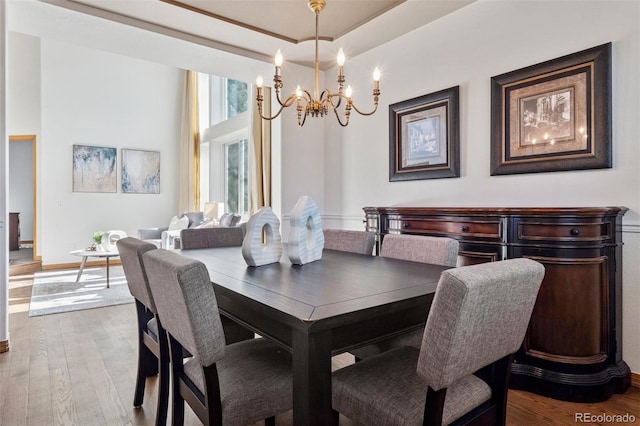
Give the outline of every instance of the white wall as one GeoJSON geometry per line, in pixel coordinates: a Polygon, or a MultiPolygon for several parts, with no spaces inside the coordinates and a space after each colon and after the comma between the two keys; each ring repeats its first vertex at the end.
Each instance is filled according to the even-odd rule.
{"type": "Polygon", "coordinates": [[[9,107],[9,135],[20,135],[33,134],[39,137],[40,129],[40,53],[40,39],[36,37],[10,32],[9,37],[9,66],[10,92],[7,100],[9,107]]]}
{"type": "Polygon", "coordinates": [[[332,223],[347,228],[362,229],[362,207],[399,205],[444,206],[626,206],[630,209],[624,219],[623,356],[633,372],[640,372],[640,264],[637,260],[640,255],[640,127],[640,3],[611,1],[481,1],[347,62],[344,70],[358,86],[363,105],[367,105],[370,87],[360,87],[360,81],[370,81],[370,70],[377,64],[383,69],[380,110],[371,118],[353,117],[348,128],[338,132],[332,125],[327,131],[325,158],[325,213],[332,223]],[[490,77],[602,44],[613,42],[613,169],[500,176],[490,177],[490,77]],[[461,178],[394,182],[388,181],[388,105],[456,85],[460,85],[460,130],[461,178]]]}
{"type": "Polygon", "coordinates": [[[41,137],[38,144],[39,171],[37,180],[40,254],[44,265],[58,263],[77,262],[77,258],[69,256],[69,251],[90,246],[93,231],[122,230],[133,236],[140,227],[166,226],[177,208],[177,176],[176,163],[182,99],[183,72],[175,68],[46,39],[41,41],[41,137]],[[84,193],[72,192],[72,147],[75,143],[118,148],[118,185],[121,184],[121,148],[161,151],[161,194],[123,194],[118,186],[118,193],[84,193]]]}

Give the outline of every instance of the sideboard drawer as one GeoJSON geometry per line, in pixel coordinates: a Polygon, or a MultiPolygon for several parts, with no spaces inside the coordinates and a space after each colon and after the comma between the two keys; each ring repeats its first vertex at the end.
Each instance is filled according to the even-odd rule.
{"type": "Polygon", "coordinates": [[[575,242],[601,242],[612,238],[612,232],[610,223],[606,222],[567,222],[563,223],[538,221],[525,219],[526,220],[516,220],[516,241],[522,241],[575,242]]]}
{"type": "Polygon", "coordinates": [[[451,220],[453,219],[437,219],[431,218],[427,219],[413,218],[400,218],[399,223],[400,227],[399,231],[403,233],[440,234],[452,235],[464,237],[487,238],[492,239],[501,240],[503,235],[503,229],[501,219],[486,220],[472,219],[451,220]]]}

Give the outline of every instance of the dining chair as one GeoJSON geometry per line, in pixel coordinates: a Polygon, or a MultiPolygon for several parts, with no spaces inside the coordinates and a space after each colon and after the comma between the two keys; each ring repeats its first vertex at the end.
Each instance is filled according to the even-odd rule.
{"type": "Polygon", "coordinates": [[[230,246],[242,246],[244,235],[242,227],[209,227],[211,228],[193,229],[183,229],[180,233],[180,248],[185,249],[195,249],[230,246]]]}
{"type": "Polygon", "coordinates": [[[169,363],[168,342],[157,319],[157,310],[151,293],[145,268],[142,259],[143,254],[157,248],[154,244],[130,237],[120,238],[116,243],[129,290],[135,300],[137,316],[138,342],[138,363],[133,406],[140,407],[143,403],[146,378],[154,375],[159,374],[158,398],[156,413],[156,425],[166,425],[169,391],[169,363]]]}
{"type": "Polygon", "coordinates": [[[207,269],[203,263],[167,250],[155,250],[145,254],[143,258],[160,318],[168,336],[171,356],[172,388],[172,425],[184,424],[184,402],[186,401],[203,424],[247,425],[264,419],[273,424],[275,415],[292,409],[292,386],[291,355],[279,346],[263,338],[250,339],[226,346],[215,293],[207,269]],[[183,364],[181,356],[184,348],[194,355],[183,364]]]}
{"type": "Polygon", "coordinates": [[[530,259],[519,258],[451,269],[442,273],[428,317],[421,349],[406,346],[366,359],[334,372],[332,376],[332,402],[336,424],[339,413],[360,424],[388,426],[392,425],[505,424],[509,374],[513,356],[522,343],[545,271],[541,264],[530,259]]]}
{"type": "Polygon", "coordinates": [[[324,229],[324,248],[327,249],[368,255],[372,255],[375,242],[375,234],[370,232],[334,229],[324,229]]]}
{"type": "MultiPolygon", "coordinates": [[[[181,231],[180,238],[180,247],[185,250],[235,246],[242,246],[245,231],[244,227],[217,227],[197,229],[185,229],[181,231]]],[[[230,344],[245,340],[255,338],[254,332],[229,318],[223,315],[221,317],[226,339],[226,343],[230,344]]]]}
{"type": "MultiPolygon", "coordinates": [[[[459,242],[453,238],[403,234],[386,234],[382,242],[380,256],[390,258],[454,267],[456,266],[459,248],[459,242]]],[[[411,331],[355,349],[350,351],[358,361],[397,347],[410,346],[420,348],[424,327],[411,331]]]]}

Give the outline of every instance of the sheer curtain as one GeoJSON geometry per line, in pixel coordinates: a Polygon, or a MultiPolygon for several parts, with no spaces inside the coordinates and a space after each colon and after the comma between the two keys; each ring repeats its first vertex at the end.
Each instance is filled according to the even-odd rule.
{"type": "MultiPolygon", "coordinates": [[[[251,145],[249,163],[250,170],[249,191],[249,213],[252,214],[264,206],[271,206],[271,121],[262,119],[256,107],[254,105],[252,117],[251,145]]],[[[268,117],[271,113],[271,89],[266,87],[263,90],[263,114],[268,117]]],[[[253,95],[252,98],[255,99],[256,86],[252,86],[253,95]]]]}
{"type": "Polygon", "coordinates": [[[180,213],[188,211],[195,211],[199,210],[200,199],[199,164],[199,143],[200,145],[198,118],[197,73],[188,69],[185,73],[185,82],[182,109],[182,119],[180,141],[178,206],[180,213]]]}

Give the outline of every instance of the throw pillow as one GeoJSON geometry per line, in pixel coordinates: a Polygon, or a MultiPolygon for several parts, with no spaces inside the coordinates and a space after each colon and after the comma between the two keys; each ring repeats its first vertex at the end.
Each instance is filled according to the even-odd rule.
{"type": "Polygon", "coordinates": [[[239,214],[233,214],[229,225],[231,227],[235,227],[239,225],[241,219],[241,215],[239,214]]]}
{"type": "Polygon", "coordinates": [[[178,230],[187,229],[189,224],[189,219],[187,216],[183,216],[179,219],[177,216],[173,216],[169,224],[168,230],[172,231],[173,230],[178,230]]]}
{"type": "Polygon", "coordinates": [[[232,215],[228,213],[226,213],[222,215],[219,222],[221,227],[229,227],[232,219],[232,215]]]}
{"type": "Polygon", "coordinates": [[[188,218],[188,228],[192,228],[199,225],[204,220],[204,216],[203,212],[197,211],[193,212],[186,212],[182,214],[188,218]]]}

